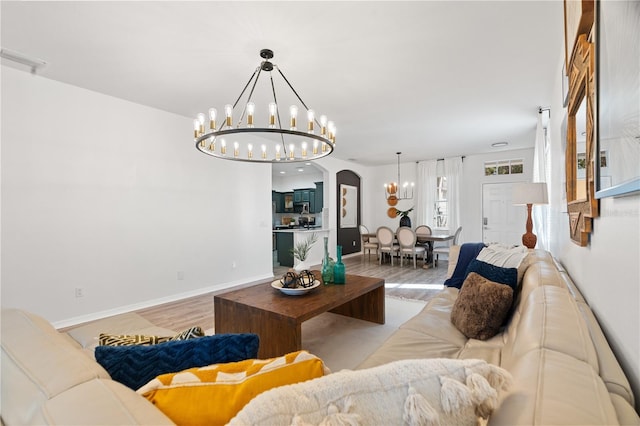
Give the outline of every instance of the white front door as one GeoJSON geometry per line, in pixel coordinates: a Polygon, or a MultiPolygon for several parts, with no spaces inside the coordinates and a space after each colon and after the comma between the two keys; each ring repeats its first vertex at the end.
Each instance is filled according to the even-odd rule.
{"type": "Polygon", "coordinates": [[[518,245],[522,244],[521,237],[525,232],[526,216],[526,206],[514,206],[512,202],[512,189],[513,183],[497,183],[495,184],[483,184],[483,196],[482,200],[483,222],[483,241],[485,244],[496,242],[512,245],[518,245]]]}

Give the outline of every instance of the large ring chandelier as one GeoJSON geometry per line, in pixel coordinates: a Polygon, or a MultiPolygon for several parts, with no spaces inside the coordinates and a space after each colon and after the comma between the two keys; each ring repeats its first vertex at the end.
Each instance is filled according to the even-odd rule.
{"type": "Polygon", "coordinates": [[[313,110],[309,109],[279,68],[269,60],[275,55],[268,49],[262,49],[259,54],[263,60],[256,69],[233,105],[229,104],[224,106],[224,116],[218,126],[217,121],[217,109],[209,108],[208,120],[204,113],[200,113],[194,121],[194,135],[196,148],[203,153],[219,158],[247,162],[296,162],[313,160],[327,156],[334,151],[336,126],[323,115],[318,118],[313,110]],[[288,126],[282,126],[272,71],[274,67],[306,112],[306,120],[298,120],[299,107],[295,104],[289,107],[288,126]],[[264,106],[266,127],[255,126],[256,105],[252,100],[257,83],[262,72],[268,72],[271,85],[270,94],[273,100],[264,106]],[[245,104],[238,108],[240,102],[249,88],[245,104]],[[303,121],[304,130],[298,128],[298,121],[303,121]],[[239,117],[234,125],[234,116],[239,117]]]}

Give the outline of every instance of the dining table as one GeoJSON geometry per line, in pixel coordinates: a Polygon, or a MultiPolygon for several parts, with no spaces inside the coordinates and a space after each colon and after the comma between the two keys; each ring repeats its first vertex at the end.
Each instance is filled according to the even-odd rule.
{"type": "MultiPolygon", "coordinates": [[[[433,255],[433,242],[439,242],[453,240],[456,235],[445,232],[437,232],[429,234],[427,233],[422,233],[418,232],[420,233],[416,233],[416,240],[418,244],[426,245],[427,251],[427,258],[423,267],[423,268],[428,269],[432,263],[433,255]]],[[[362,236],[366,242],[372,238],[376,238],[376,232],[371,232],[369,233],[363,233],[362,236]]]]}
{"type": "Polygon", "coordinates": [[[445,232],[429,233],[416,233],[416,239],[417,243],[422,244],[426,243],[427,251],[427,259],[424,264],[423,268],[428,269],[432,263],[433,257],[433,243],[437,241],[437,242],[453,240],[456,234],[450,234],[445,232]]]}

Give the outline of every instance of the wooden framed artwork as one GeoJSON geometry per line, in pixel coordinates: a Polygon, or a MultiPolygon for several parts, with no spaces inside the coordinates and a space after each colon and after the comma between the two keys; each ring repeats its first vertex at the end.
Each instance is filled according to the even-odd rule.
{"type": "Polygon", "coordinates": [[[358,188],[354,186],[342,184],[340,186],[340,228],[357,228],[358,206],[357,202],[358,198],[358,188]]]}
{"type": "Polygon", "coordinates": [[[596,147],[594,133],[595,84],[594,71],[595,56],[594,45],[588,38],[586,34],[581,34],[578,38],[571,56],[568,76],[569,80],[568,109],[565,159],[566,177],[566,189],[570,236],[573,242],[581,246],[588,246],[589,236],[592,231],[593,219],[598,216],[598,202],[595,198],[595,180],[596,147]]]}

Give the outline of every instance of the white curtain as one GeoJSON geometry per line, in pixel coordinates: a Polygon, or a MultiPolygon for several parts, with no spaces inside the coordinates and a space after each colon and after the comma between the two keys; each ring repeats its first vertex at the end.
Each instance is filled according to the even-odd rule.
{"type": "MultiPolygon", "coordinates": [[[[548,167],[549,161],[549,144],[547,138],[547,133],[542,121],[548,121],[549,117],[549,110],[539,112],[536,133],[536,137],[534,150],[533,173],[533,182],[546,182],[548,193],[550,188],[548,183],[550,171],[548,167]]],[[[537,244],[536,248],[546,250],[550,248],[550,232],[549,228],[550,212],[548,205],[534,205],[532,209],[533,222],[534,228],[533,232],[537,237],[537,244]]]]}
{"type": "Polygon", "coordinates": [[[447,218],[448,228],[451,233],[455,232],[460,225],[460,184],[462,180],[463,168],[463,162],[462,157],[444,158],[444,174],[447,180],[447,202],[448,200],[447,218]]]}
{"type": "Polygon", "coordinates": [[[432,227],[434,226],[433,221],[437,181],[437,160],[430,160],[418,162],[418,191],[416,199],[416,226],[425,225],[432,227]]]}

